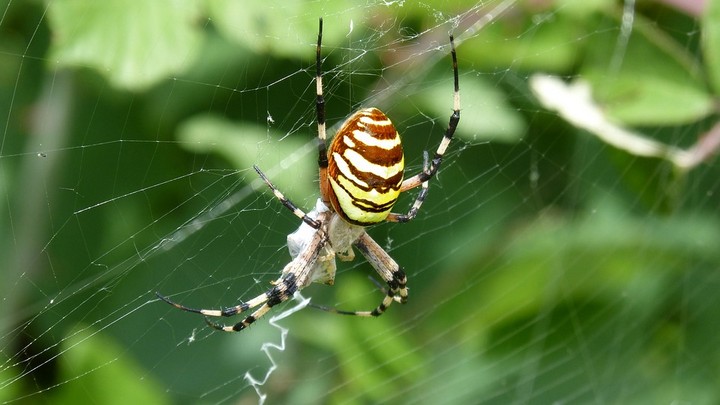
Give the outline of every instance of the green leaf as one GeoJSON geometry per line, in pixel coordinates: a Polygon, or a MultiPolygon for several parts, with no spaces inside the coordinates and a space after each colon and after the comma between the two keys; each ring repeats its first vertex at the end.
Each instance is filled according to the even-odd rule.
{"type": "Polygon", "coordinates": [[[290,136],[284,138],[282,134],[261,125],[231,122],[217,115],[198,115],[181,124],[177,136],[186,149],[195,153],[215,153],[223,157],[239,170],[247,170],[255,163],[269,176],[271,181],[288,197],[297,202],[317,196],[319,192],[315,181],[298,181],[298,179],[317,179],[317,151],[315,142],[301,136],[290,136]]]}
{"type": "Polygon", "coordinates": [[[713,98],[707,91],[702,77],[698,74],[701,70],[693,56],[672,38],[648,21],[637,15],[633,30],[626,47],[618,47],[616,29],[606,29],[595,35],[587,48],[588,53],[582,73],[584,78],[590,82],[593,88],[593,94],[609,116],[625,124],[653,126],[687,124],[705,117],[713,111],[713,98]]]}
{"type": "MultiPolygon", "coordinates": [[[[338,358],[338,369],[348,384],[340,395],[345,399],[350,397],[349,393],[366,398],[365,402],[376,403],[393,394],[399,385],[410,384],[426,376],[429,373],[421,355],[416,351],[412,337],[404,334],[402,328],[396,328],[398,312],[403,309],[401,305],[396,304],[391,307],[393,314],[386,314],[369,322],[365,322],[357,317],[324,316],[317,311],[305,311],[298,314],[292,321],[295,325],[315,325],[311,328],[303,327],[293,328],[293,333],[308,343],[332,351],[338,358]],[[322,338],[318,339],[318,331],[322,331],[322,338]]],[[[342,309],[361,310],[373,308],[378,305],[383,296],[365,277],[346,273],[341,283],[335,284],[336,293],[342,303],[342,309]]]]}
{"type": "MultiPolygon", "coordinates": [[[[518,141],[524,134],[526,130],[526,125],[522,116],[506,100],[506,95],[498,88],[477,77],[467,76],[460,79],[461,119],[457,129],[456,136],[470,143],[480,143],[488,141],[513,143],[518,141]]],[[[452,84],[444,80],[423,89],[419,95],[430,116],[443,118],[439,121],[446,126],[452,107],[453,97],[452,84]]]]}
{"type": "MultiPolygon", "coordinates": [[[[0,369],[0,381],[2,381],[0,392],[0,403],[10,403],[12,400],[16,400],[21,394],[22,383],[20,385],[21,375],[19,374],[19,370],[14,367],[8,367],[6,366],[2,369],[0,369]]],[[[4,365],[10,364],[10,360],[4,356],[0,358],[4,365]]]]}
{"type": "MultiPolygon", "coordinates": [[[[718,258],[717,242],[720,238],[718,223],[711,217],[633,218],[612,195],[593,201],[594,212],[576,221],[550,216],[531,223],[509,243],[505,242],[501,256],[494,251],[495,245],[490,244],[487,252],[476,257],[478,263],[496,262],[502,271],[494,271],[478,285],[478,291],[467,297],[483,297],[482,322],[466,326],[475,329],[479,324],[494,325],[519,319],[539,313],[547,303],[559,304],[563,301],[582,300],[589,297],[598,302],[605,300],[608,304],[620,296],[626,297],[625,305],[647,314],[655,308],[672,285],[669,281],[689,268],[691,263],[704,260],[715,262],[718,258]],[[563,294],[547,296],[547,287],[551,285],[563,294]]],[[[474,271],[475,265],[468,265],[469,271],[474,271]]]]}
{"type": "Polygon", "coordinates": [[[199,9],[197,0],[159,0],[138,2],[129,0],[58,0],[49,3],[48,17],[53,33],[53,41],[50,52],[49,60],[62,67],[91,67],[106,77],[114,86],[134,90],[141,90],[170,75],[177,74],[194,61],[201,42],[201,32],[197,24],[199,20],[199,9]]]}
{"type": "Polygon", "coordinates": [[[706,71],[716,94],[720,94],[720,2],[716,1],[708,1],[705,6],[706,8],[702,20],[703,42],[703,51],[705,55],[706,67],[706,71]]]}
{"type": "Polygon", "coordinates": [[[484,69],[505,69],[509,67],[516,70],[540,70],[548,72],[566,72],[575,64],[581,47],[574,41],[568,40],[582,35],[582,28],[576,19],[562,14],[550,13],[544,15],[511,13],[507,21],[501,18],[483,27],[482,34],[469,39],[461,45],[462,59],[476,61],[484,69]],[[547,17],[548,21],[542,19],[547,17]]]}
{"type": "Polygon", "coordinates": [[[330,45],[337,44],[346,39],[351,22],[355,25],[362,25],[363,17],[362,8],[354,7],[347,1],[339,1],[315,3],[299,0],[275,0],[253,1],[213,0],[208,3],[209,13],[214,23],[222,33],[258,53],[270,53],[277,56],[307,59],[315,56],[311,45],[316,43],[318,28],[318,18],[325,17],[323,43],[330,45]]]}
{"type": "MultiPolygon", "coordinates": [[[[705,117],[713,111],[713,99],[711,95],[690,83],[681,83],[658,76],[643,75],[636,72],[628,72],[619,76],[587,76],[593,83],[594,93],[606,114],[615,121],[624,123],[628,125],[670,125],[690,123],[705,117]]],[[[655,63],[663,63],[661,60],[655,63]]]]}
{"type": "Polygon", "coordinates": [[[570,0],[554,0],[554,9],[558,13],[565,15],[579,22],[578,20],[582,20],[583,22],[594,14],[600,12],[606,12],[613,9],[617,4],[612,0],[588,0],[584,1],[570,0]]]}
{"type": "Polygon", "coordinates": [[[63,355],[58,357],[59,367],[58,381],[73,382],[59,386],[54,397],[49,403],[58,404],[99,403],[106,404],[160,404],[169,403],[160,385],[152,379],[150,374],[128,356],[128,352],[108,336],[87,328],[72,331],[63,342],[60,351],[63,355]]]}

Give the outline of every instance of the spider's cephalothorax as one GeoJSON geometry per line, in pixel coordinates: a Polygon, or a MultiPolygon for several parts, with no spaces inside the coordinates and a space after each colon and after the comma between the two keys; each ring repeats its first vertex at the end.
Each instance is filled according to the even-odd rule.
{"type": "Polygon", "coordinates": [[[328,151],[328,180],[333,191],[329,193],[329,200],[334,210],[346,221],[355,225],[366,226],[384,221],[398,197],[403,180],[404,158],[400,137],[392,123],[383,112],[376,108],[366,108],[356,112],[347,119],[335,136],[328,151]]]}
{"type": "Polygon", "coordinates": [[[388,285],[382,302],[371,311],[345,311],[324,307],[319,308],[342,314],[362,316],[380,316],[394,300],[404,304],[408,298],[407,278],[405,273],[390,255],[381,248],[365,231],[365,227],[382,222],[408,222],[416,216],[428,192],[428,182],[438,170],[460,119],[460,105],[457,60],[453,37],[450,41],[454,82],[453,110],[444,136],[431,160],[425,153],[423,171],[404,180],[404,155],[399,134],[387,116],[377,108],[364,108],[351,115],[340,128],[328,149],[326,143],[325,100],[323,95],[321,46],[322,38],[322,19],[320,19],[316,51],[316,104],[318,131],[318,160],[321,197],[317,201],[315,208],[307,214],[285,197],[255,165],[255,170],[282,204],[304,222],[287,239],[292,261],[283,268],[280,278],[274,281],[271,289],[249,301],[219,310],[193,309],[177,303],[158,293],[159,298],[179,309],[205,315],[207,323],[213,328],[229,332],[243,330],[266,313],[274,306],[289,299],[299,290],[313,282],[333,284],[335,276],[335,256],[345,261],[354,259],[353,246],[360,252],[388,285]],[[392,213],[391,209],[401,193],[421,186],[420,191],[408,212],[404,214],[392,213]],[[206,317],[229,317],[257,307],[255,311],[236,324],[227,326],[212,322],[206,317]]]}

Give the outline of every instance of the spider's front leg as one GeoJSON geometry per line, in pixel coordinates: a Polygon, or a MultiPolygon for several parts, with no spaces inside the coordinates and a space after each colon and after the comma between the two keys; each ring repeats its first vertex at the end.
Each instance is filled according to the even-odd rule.
{"type": "MultiPolygon", "coordinates": [[[[405,214],[390,213],[386,219],[389,222],[396,222],[405,223],[410,221],[415,218],[428,194],[429,188],[429,179],[421,183],[421,189],[409,211],[405,214]]],[[[428,172],[429,170],[429,158],[426,150],[423,154],[423,173],[428,172]]],[[[401,186],[401,192],[406,191],[401,186]]]]}
{"type": "Polygon", "coordinates": [[[413,219],[419,210],[427,194],[428,188],[428,181],[435,176],[441,165],[445,154],[449,145],[453,138],[455,132],[460,120],[460,103],[459,80],[457,57],[454,42],[454,38],[451,34],[450,42],[454,83],[453,104],[453,111],[449,119],[448,125],[444,135],[429,165],[427,153],[424,154],[424,161],[423,170],[418,174],[404,180],[401,185],[400,192],[404,192],[422,185],[422,189],[412,207],[407,214],[390,214],[386,220],[393,222],[407,222],[413,219]]]}

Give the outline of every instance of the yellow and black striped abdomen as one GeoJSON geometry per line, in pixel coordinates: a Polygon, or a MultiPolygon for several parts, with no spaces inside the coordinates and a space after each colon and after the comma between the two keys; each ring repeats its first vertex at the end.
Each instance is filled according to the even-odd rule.
{"type": "Polygon", "coordinates": [[[329,196],[333,209],[347,222],[357,225],[366,226],[381,222],[386,218],[399,195],[401,184],[403,180],[404,162],[403,150],[399,135],[392,123],[383,112],[375,108],[367,108],[358,111],[348,118],[335,136],[328,150],[328,178],[332,191],[329,196]]]}

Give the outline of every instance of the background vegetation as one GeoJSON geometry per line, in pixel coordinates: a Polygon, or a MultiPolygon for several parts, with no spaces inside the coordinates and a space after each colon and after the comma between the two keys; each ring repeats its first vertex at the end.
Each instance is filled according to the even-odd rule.
{"type": "MultiPolygon", "coordinates": [[[[446,35],[453,31],[458,39],[463,115],[456,139],[419,218],[409,225],[379,225],[370,232],[409,271],[411,302],[371,321],[305,309],[280,322],[290,330],[283,352],[269,351],[278,366],[263,389],[271,402],[308,403],[552,403],[719,403],[720,239],[717,95],[720,91],[720,6],[715,2],[671,1],[456,1],[402,2],[165,0],[153,2],[56,0],[0,3],[0,109],[3,119],[0,146],[0,402],[97,403],[154,403],[255,402],[256,394],[243,377],[247,370],[260,379],[270,366],[261,344],[280,341],[280,331],[264,321],[238,336],[207,331],[201,318],[177,311],[154,299],[156,289],[190,306],[219,307],[262,292],[288,259],[283,243],[298,223],[257,182],[251,164],[259,164],[292,199],[308,209],[317,195],[311,140],[315,137],[313,63],[318,16],[325,16],[324,61],[329,123],[338,122],[359,106],[378,105],[390,115],[403,134],[410,172],[421,169],[423,151],[435,149],[449,117],[453,95],[446,35]],[[568,85],[587,83],[600,119],[577,108],[586,105],[561,93],[544,93],[533,85],[547,74],[568,85]]],[[[382,296],[367,278],[367,263],[342,263],[335,287],[312,286],[302,292],[314,302],[346,308],[371,308],[382,296]]],[[[414,196],[405,196],[398,206],[407,207],[414,196]]]]}

